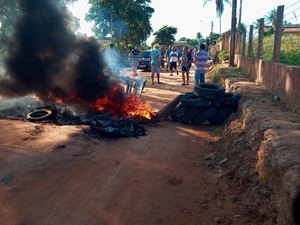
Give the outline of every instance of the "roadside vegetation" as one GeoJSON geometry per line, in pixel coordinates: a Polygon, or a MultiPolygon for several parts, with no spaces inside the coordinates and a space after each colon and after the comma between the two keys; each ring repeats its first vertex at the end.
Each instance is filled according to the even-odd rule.
{"type": "Polygon", "coordinates": [[[224,80],[228,78],[240,78],[244,76],[242,71],[239,68],[235,67],[228,67],[228,64],[221,63],[214,66],[212,70],[211,70],[207,73],[207,77],[211,80],[211,82],[216,84],[223,85],[224,80]]]}
{"type": "MultiPolygon", "coordinates": [[[[289,34],[284,34],[282,37],[281,44],[280,63],[287,64],[287,65],[300,66],[300,37],[299,35],[289,34]]],[[[268,61],[272,61],[273,57],[274,44],[274,35],[269,35],[264,37],[264,51],[263,60],[268,61]]],[[[253,56],[256,56],[257,52],[257,47],[258,43],[257,38],[255,38],[253,44],[253,56]]]]}

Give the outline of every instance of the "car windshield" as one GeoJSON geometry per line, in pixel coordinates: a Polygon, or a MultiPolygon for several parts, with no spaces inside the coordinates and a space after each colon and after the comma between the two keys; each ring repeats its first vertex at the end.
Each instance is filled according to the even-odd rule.
{"type": "Polygon", "coordinates": [[[150,52],[142,52],[142,57],[145,58],[149,58],[150,56],[150,52]]]}

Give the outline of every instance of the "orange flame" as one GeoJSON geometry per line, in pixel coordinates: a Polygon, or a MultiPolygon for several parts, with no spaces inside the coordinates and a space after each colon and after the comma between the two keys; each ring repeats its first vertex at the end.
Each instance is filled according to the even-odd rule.
{"type": "Polygon", "coordinates": [[[148,119],[150,119],[158,113],[147,103],[135,95],[130,95],[126,100],[123,106],[124,111],[125,111],[127,116],[140,117],[148,119]]]}
{"type": "Polygon", "coordinates": [[[149,120],[157,114],[157,112],[147,103],[141,99],[140,99],[135,95],[129,95],[125,100],[125,101],[120,103],[111,101],[110,98],[106,97],[101,99],[97,99],[93,105],[92,103],[92,109],[99,112],[108,112],[121,117],[128,117],[126,116],[139,117],[144,118],[149,120]]]}

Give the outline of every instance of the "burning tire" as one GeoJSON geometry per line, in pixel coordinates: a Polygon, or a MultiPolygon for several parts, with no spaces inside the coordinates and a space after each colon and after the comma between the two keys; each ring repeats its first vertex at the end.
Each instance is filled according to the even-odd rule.
{"type": "Polygon", "coordinates": [[[50,119],[53,114],[53,112],[51,110],[47,109],[39,109],[35,110],[27,114],[26,119],[30,121],[38,121],[48,119],[50,119]]]}
{"type": "Polygon", "coordinates": [[[205,99],[210,100],[214,99],[223,98],[223,97],[225,93],[225,88],[216,84],[208,83],[203,83],[205,84],[200,84],[195,86],[194,89],[194,93],[195,95],[205,99]]]}

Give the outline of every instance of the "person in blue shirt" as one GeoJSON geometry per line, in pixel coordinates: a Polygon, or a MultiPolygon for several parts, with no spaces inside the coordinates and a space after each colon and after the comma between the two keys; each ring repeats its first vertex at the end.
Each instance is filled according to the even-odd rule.
{"type": "Polygon", "coordinates": [[[150,84],[154,85],[154,78],[155,72],[157,75],[157,83],[160,84],[161,84],[160,79],[160,65],[161,53],[159,49],[159,45],[157,43],[155,46],[155,49],[151,51],[150,55],[151,71],[151,77],[152,83],[150,84]]]}

